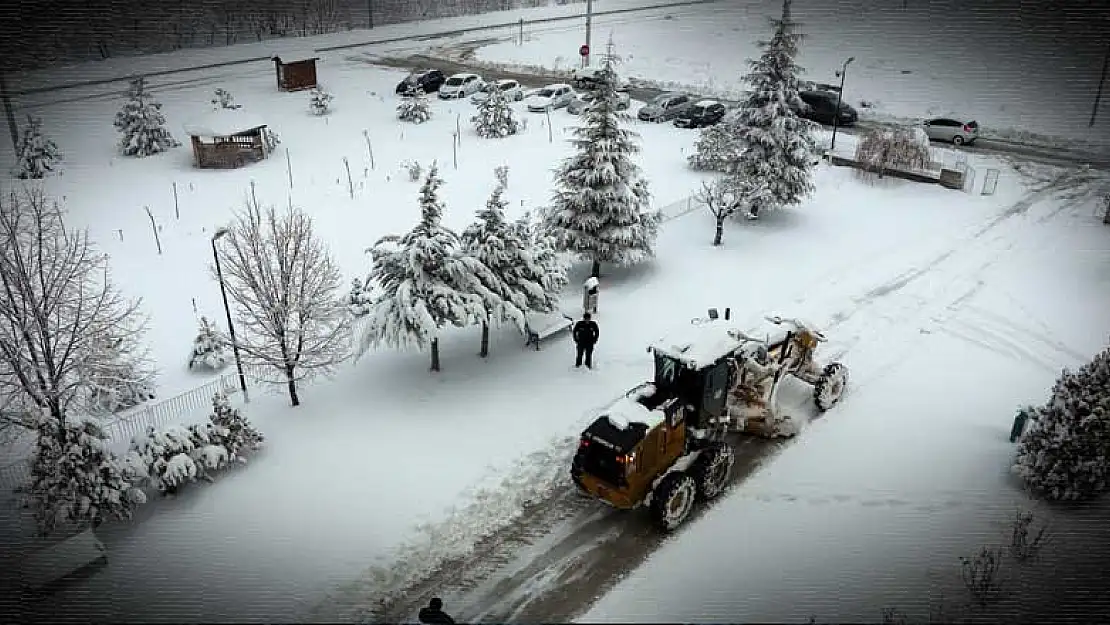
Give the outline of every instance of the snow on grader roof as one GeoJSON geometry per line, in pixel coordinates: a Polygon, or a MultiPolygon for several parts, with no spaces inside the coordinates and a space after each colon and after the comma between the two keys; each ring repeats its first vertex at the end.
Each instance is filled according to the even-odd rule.
{"type": "Polygon", "coordinates": [[[774,323],[771,319],[765,318],[763,323],[741,330],[735,323],[725,320],[701,320],[653,343],[648,350],[669,356],[684,363],[694,369],[701,369],[709,366],[739,349],[744,344],[753,341],[765,341],[770,344],[778,343],[785,339],[787,333],[795,329],[794,322],[804,327],[812,329],[812,325],[800,320],[783,319],[781,323],[774,323]]]}
{"type": "Polygon", "coordinates": [[[183,125],[186,134],[192,137],[212,138],[217,137],[227,137],[251,131],[267,125],[260,117],[240,110],[222,108],[210,112],[183,125]]]}

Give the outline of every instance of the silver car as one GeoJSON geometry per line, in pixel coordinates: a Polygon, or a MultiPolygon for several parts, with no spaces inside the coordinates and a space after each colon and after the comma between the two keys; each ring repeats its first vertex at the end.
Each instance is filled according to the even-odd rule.
{"type": "MultiPolygon", "coordinates": [[[[592,92],[578,92],[575,97],[567,106],[567,112],[574,115],[580,115],[596,101],[596,95],[592,92]]],[[[621,111],[627,110],[630,106],[630,97],[627,92],[617,91],[617,105],[616,110],[621,111]]]]}
{"type": "Polygon", "coordinates": [[[479,75],[471,73],[461,73],[450,76],[440,88],[437,95],[441,99],[460,99],[468,97],[479,91],[485,84],[479,75]]]}
{"type": "Polygon", "coordinates": [[[963,122],[950,118],[934,118],[923,122],[922,126],[930,140],[948,142],[958,145],[972,145],[979,136],[979,125],[975,120],[963,122]]]}
{"type": "Polygon", "coordinates": [[[524,99],[524,92],[523,88],[516,80],[508,79],[501,79],[494,82],[485,84],[481,90],[472,95],[470,101],[474,104],[481,104],[489,99],[490,92],[495,89],[501,92],[507,100],[516,102],[524,99]]]}
{"type": "Polygon", "coordinates": [[[542,112],[567,106],[575,97],[575,93],[570,85],[560,83],[547,86],[537,91],[525,98],[524,102],[528,111],[533,112],[542,112]]]}
{"type": "Polygon", "coordinates": [[[688,94],[669,92],[661,94],[638,110],[637,118],[642,121],[661,122],[674,119],[693,105],[694,101],[688,94]]]}

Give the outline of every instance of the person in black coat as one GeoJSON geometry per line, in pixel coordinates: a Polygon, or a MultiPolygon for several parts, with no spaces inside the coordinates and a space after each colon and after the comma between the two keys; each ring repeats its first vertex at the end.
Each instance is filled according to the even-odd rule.
{"type": "Polygon", "coordinates": [[[442,600],[437,597],[431,599],[428,606],[423,608],[419,612],[418,617],[420,622],[429,625],[455,625],[455,621],[442,610],[442,600]]]}
{"type": "Polygon", "coordinates": [[[575,324],[572,331],[574,340],[576,347],[576,362],[575,367],[580,367],[583,363],[583,358],[587,367],[592,369],[592,356],[594,347],[599,337],[599,327],[597,323],[591,319],[591,316],[588,312],[583,314],[583,318],[575,324]]]}

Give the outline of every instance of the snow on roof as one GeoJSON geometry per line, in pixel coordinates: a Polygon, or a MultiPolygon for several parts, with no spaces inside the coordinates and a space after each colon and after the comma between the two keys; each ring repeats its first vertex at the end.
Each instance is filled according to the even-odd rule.
{"type": "Polygon", "coordinates": [[[260,117],[237,109],[221,109],[210,112],[183,125],[186,134],[192,137],[225,137],[249,131],[267,125],[260,117]]]}
{"type": "Polygon", "coordinates": [[[704,99],[706,100],[701,100],[695,103],[695,106],[704,107],[708,107],[713,105],[718,104],[718,101],[710,99],[704,99]]]}
{"type": "Polygon", "coordinates": [[[650,429],[662,422],[666,418],[662,412],[649,410],[634,397],[622,397],[609,406],[604,413],[608,420],[614,427],[622,430],[627,428],[630,423],[642,423],[650,429]]]}
{"type": "Polygon", "coordinates": [[[284,63],[292,63],[307,60],[320,58],[320,54],[310,47],[301,45],[285,45],[271,49],[271,58],[279,58],[284,63]]]}
{"type": "Polygon", "coordinates": [[[722,320],[694,323],[672,335],[659,340],[650,346],[653,351],[670,356],[685,363],[692,368],[699,369],[711,365],[721,358],[733,352],[751,339],[773,343],[781,341],[792,328],[789,324],[776,325],[769,322],[743,330],[731,322],[722,320]]]}

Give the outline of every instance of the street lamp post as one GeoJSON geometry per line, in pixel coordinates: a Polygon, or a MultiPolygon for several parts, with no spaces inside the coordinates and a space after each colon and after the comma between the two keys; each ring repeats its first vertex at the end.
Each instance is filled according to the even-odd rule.
{"type": "Polygon", "coordinates": [[[229,232],[226,228],[221,228],[216,231],[211,240],[212,250],[218,279],[220,286],[233,352],[236,363],[241,389],[244,397],[244,401],[249,402],[249,398],[239,350],[236,338],[231,314],[227,296],[225,283],[222,274],[218,251],[216,245],[217,240],[229,232]]]}
{"type": "Polygon", "coordinates": [[[840,112],[843,94],[846,73],[848,65],[854,61],[854,57],[849,57],[844,63],[838,74],[840,78],[840,87],[837,100],[836,108],[833,114],[833,130],[830,147],[830,153],[835,149],[835,145],[839,123],[840,112]]]}
{"type": "Polygon", "coordinates": [[[1089,128],[1094,126],[1100,103],[1103,91],[1104,84],[1106,80],[1108,71],[1110,68],[1110,42],[1108,44],[1101,75],[1089,124],[1089,128]]]}
{"type": "Polygon", "coordinates": [[[587,50],[587,54],[583,56],[583,67],[589,67],[590,63],[590,52],[592,22],[592,10],[593,0],[587,0],[586,15],[586,21],[585,44],[587,50]]]}

